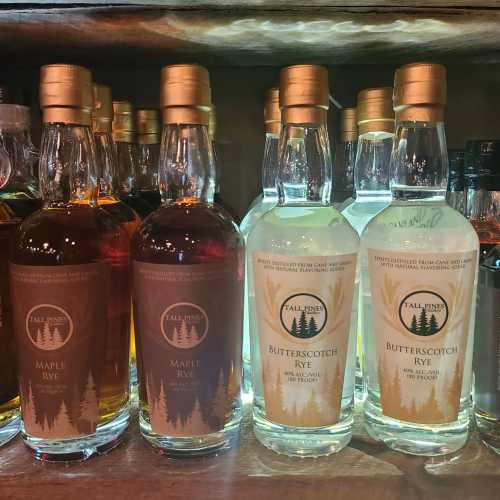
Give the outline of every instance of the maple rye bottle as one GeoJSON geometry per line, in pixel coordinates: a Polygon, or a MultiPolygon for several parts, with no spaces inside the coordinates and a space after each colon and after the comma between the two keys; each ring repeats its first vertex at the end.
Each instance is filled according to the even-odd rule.
{"type": "Polygon", "coordinates": [[[363,297],[363,336],[365,348],[364,374],[366,378],[367,396],[364,405],[365,424],[370,435],[396,450],[411,454],[429,456],[446,454],[457,450],[466,444],[469,429],[474,310],[479,244],[474,229],[464,217],[446,203],[448,163],[444,125],[444,111],[447,95],[446,68],[439,64],[415,63],[402,66],[395,74],[393,101],[396,119],[396,130],[390,165],[391,204],[368,223],[361,237],[361,257],[363,297]]]}
{"type": "Polygon", "coordinates": [[[161,148],[159,173],[163,200],[169,200],[145,220],[134,237],[132,247],[134,282],[134,314],[138,361],[140,400],[140,425],[143,436],[153,445],[172,455],[190,455],[207,453],[228,446],[237,434],[241,417],[240,397],[244,268],[243,239],[233,221],[226,212],[214,205],[215,173],[212,150],[207,128],[210,99],[209,73],[205,68],[195,65],[164,66],[161,75],[161,89],[164,127],[161,148]]]}
{"type": "Polygon", "coordinates": [[[84,459],[97,452],[107,451],[117,444],[128,423],[128,359],[130,322],[129,239],[125,231],[103,210],[97,206],[97,172],[91,124],[92,102],[91,72],[82,67],[70,65],[48,65],[41,68],[40,102],[43,113],[43,123],[40,168],[41,191],[44,201],[43,208],[24,221],[19,230],[11,260],[10,271],[15,336],[18,349],[18,364],[22,419],[22,438],[38,458],[45,460],[61,460],[84,459]]]}

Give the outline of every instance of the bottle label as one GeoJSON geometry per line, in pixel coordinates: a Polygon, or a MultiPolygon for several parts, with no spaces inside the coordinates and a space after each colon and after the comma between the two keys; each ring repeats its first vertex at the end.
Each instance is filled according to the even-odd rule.
{"type": "Polygon", "coordinates": [[[152,264],[134,261],[134,313],[138,360],[141,383],[141,400],[147,402],[152,430],[159,434],[182,437],[208,434],[222,430],[240,393],[243,289],[243,270],[237,260],[221,264],[177,265],[152,264]]]}
{"type": "Polygon", "coordinates": [[[351,321],[351,312],[356,271],[356,254],[327,257],[323,256],[314,257],[288,256],[255,252],[252,256],[257,318],[262,366],[262,378],[267,419],[277,423],[297,427],[316,427],[336,424],[339,419],[351,321]]]}
{"type": "Polygon", "coordinates": [[[15,231],[17,224],[5,224],[0,224],[0,378],[1,382],[0,387],[0,405],[5,403],[16,397],[18,393],[15,358],[15,350],[12,320],[12,307],[10,297],[8,274],[8,266],[10,243],[10,239],[14,237],[15,231]]]}
{"type": "Polygon", "coordinates": [[[107,296],[109,281],[106,265],[97,263],[78,265],[56,266],[33,266],[17,265],[10,263],[10,272],[13,307],[14,329],[18,348],[21,406],[24,426],[27,433],[38,438],[63,439],[74,438],[94,433],[98,422],[101,381],[105,356],[107,327],[107,296]]]}
{"type": "Polygon", "coordinates": [[[368,249],[368,259],[378,362],[378,373],[383,415],[400,420],[424,424],[439,424],[457,420],[463,379],[465,358],[471,325],[472,301],[478,256],[476,251],[451,253],[417,253],[381,251],[368,249]]]}

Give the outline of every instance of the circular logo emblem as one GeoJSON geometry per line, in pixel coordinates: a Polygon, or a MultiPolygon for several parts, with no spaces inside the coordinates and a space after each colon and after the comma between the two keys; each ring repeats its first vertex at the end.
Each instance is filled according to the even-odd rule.
{"type": "Polygon", "coordinates": [[[40,304],[32,308],[28,313],[26,317],[26,331],[31,341],[37,348],[48,351],[52,351],[63,347],[69,340],[73,333],[73,322],[69,314],[63,308],[49,304],[40,304]]]}
{"type": "Polygon", "coordinates": [[[280,310],[280,316],[281,324],[289,334],[296,338],[307,339],[313,338],[321,332],[325,326],[327,321],[327,310],[323,301],[318,297],[314,295],[305,293],[295,294],[287,298],[283,303],[280,310]]]}
{"type": "Polygon", "coordinates": [[[209,323],[208,316],[202,308],[192,303],[178,303],[170,306],[164,311],[161,317],[161,330],[168,343],[174,347],[184,349],[189,349],[198,346],[205,338],[208,332],[209,323]]]}
{"type": "Polygon", "coordinates": [[[449,313],[447,304],[443,297],[436,293],[431,291],[418,291],[407,295],[401,302],[399,308],[399,317],[401,322],[408,331],[419,336],[430,336],[436,334],[444,327],[447,322],[449,313]]]}

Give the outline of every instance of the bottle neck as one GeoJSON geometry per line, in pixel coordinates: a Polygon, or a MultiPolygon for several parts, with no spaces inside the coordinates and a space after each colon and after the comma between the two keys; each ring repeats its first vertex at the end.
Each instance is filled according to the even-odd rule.
{"type": "Polygon", "coordinates": [[[64,205],[71,202],[95,204],[96,200],[97,171],[93,137],[89,126],[67,124],[63,123],[48,123],[43,125],[39,167],[40,185],[43,198],[48,206],[55,206],[64,205]]]}
{"type": "Polygon", "coordinates": [[[276,180],[278,173],[278,169],[279,135],[276,134],[268,133],[266,134],[262,172],[263,197],[265,202],[272,201],[276,201],[278,197],[278,193],[276,185],[276,180]]]}
{"type": "Polygon", "coordinates": [[[158,168],[159,153],[160,149],[160,144],[137,144],[137,158],[138,156],[137,167],[138,176],[137,179],[137,189],[145,191],[159,191],[158,168]]]}
{"type": "Polygon", "coordinates": [[[369,132],[359,136],[354,171],[354,182],[356,190],[356,200],[360,202],[382,200],[390,198],[391,195],[389,185],[389,169],[391,154],[393,146],[394,134],[386,132],[369,132]]]}
{"type": "Polygon", "coordinates": [[[159,166],[160,190],[162,197],[162,201],[168,201],[180,203],[195,203],[200,202],[213,203],[215,188],[215,166],[212,145],[209,138],[207,126],[203,125],[168,124],[164,127],[161,146],[159,166]]]}
{"type": "Polygon", "coordinates": [[[119,191],[118,180],[118,173],[116,153],[111,133],[103,132],[94,132],[94,137],[96,149],[96,154],[99,183],[99,196],[112,196],[117,195],[119,191]]]}
{"type": "Polygon", "coordinates": [[[118,191],[121,196],[127,196],[133,193],[136,188],[137,156],[136,145],[132,143],[114,141],[117,164],[117,174],[118,191]]]}
{"type": "Polygon", "coordinates": [[[332,170],[330,149],[326,124],[304,124],[300,125],[284,124],[280,138],[279,169],[277,183],[279,202],[280,206],[301,204],[310,205],[330,205],[331,175],[332,170]]]}
{"type": "Polygon", "coordinates": [[[447,188],[448,162],[444,124],[432,122],[399,122],[397,125],[390,165],[390,186],[392,194],[394,200],[405,201],[437,201],[444,202],[447,188]]]}

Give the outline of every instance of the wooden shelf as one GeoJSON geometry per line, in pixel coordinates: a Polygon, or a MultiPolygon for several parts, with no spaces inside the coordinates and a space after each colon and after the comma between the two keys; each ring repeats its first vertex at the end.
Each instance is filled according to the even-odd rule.
{"type": "MultiPolygon", "coordinates": [[[[215,9],[215,0],[202,1],[158,0],[154,6],[99,6],[107,2],[99,0],[88,6],[75,6],[70,2],[51,7],[33,4],[0,10],[0,40],[3,56],[22,56],[23,61],[45,62],[49,57],[67,60],[109,60],[133,65],[185,61],[196,61],[211,65],[279,65],[302,62],[311,62],[327,64],[396,63],[423,58],[452,63],[500,62],[500,2],[491,0],[474,2],[433,0],[419,7],[424,2],[387,0],[343,1],[312,0],[306,7],[297,0],[293,0],[291,7],[283,0],[252,0],[241,6],[234,0],[226,0],[215,9]]],[[[133,3],[128,0],[119,3],[133,3]]]]}
{"type": "Polygon", "coordinates": [[[34,460],[19,439],[0,450],[0,498],[14,500],[41,498],[55,500],[174,499],[235,499],[239,500],[272,499],[300,500],[317,499],[361,499],[367,497],[371,500],[449,500],[497,499],[500,486],[500,459],[479,443],[474,435],[465,449],[453,455],[429,459],[398,454],[376,444],[365,435],[358,424],[358,431],[350,446],[337,455],[318,459],[295,459],[278,455],[262,447],[253,436],[249,416],[246,417],[239,446],[217,456],[180,460],[168,459],[154,451],[140,436],[136,424],[129,430],[125,441],[120,447],[108,454],[79,464],[45,464],[34,460]]]}

